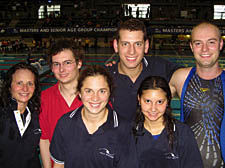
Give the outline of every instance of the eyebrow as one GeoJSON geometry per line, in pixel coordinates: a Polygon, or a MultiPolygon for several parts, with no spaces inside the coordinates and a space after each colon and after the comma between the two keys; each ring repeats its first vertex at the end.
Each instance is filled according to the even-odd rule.
{"type": "MultiPolygon", "coordinates": [[[[74,61],[71,59],[62,61],[63,62],[70,61],[74,61]]],[[[59,63],[61,62],[54,61],[51,63],[59,63]]]]}
{"type": "MultiPolygon", "coordinates": [[[[218,39],[216,38],[211,38],[206,41],[209,41],[213,40],[218,41],[218,39]]],[[[199,42],[203,40],[201,40],[194,40],[191,42],[199,42]]]]}

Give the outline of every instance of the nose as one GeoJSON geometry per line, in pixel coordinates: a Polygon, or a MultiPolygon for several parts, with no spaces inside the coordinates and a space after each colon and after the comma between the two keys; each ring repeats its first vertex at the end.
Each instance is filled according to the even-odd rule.
{"type": "Polygon", "coordinates": [[[63,72],[64,71],[64,67],[63,64],[60,64],[59,69],[60,72],[63,72]]]}
{"type": "Polygon", "coordinates": [[[208,44],[207,43],[203,43],[202,47],[202,51],[208,51],[208,44]]]}
{"type": "Polygon", "coordinates": [[[153,112],[156,111],[156,104],[154,103],[152,103],[151,108],[152,113],[153,112]]]}
{"type": "Polygon", "coordinates": [[[135,55],[136,50],[134,44],[132,45],[130,45],[129,49],[129,53],[133,55],[134,53],[135,55]]]}
{"type": "Polygon", "coordinates": [[[27,91],[28,89],[28,88],[27,84],[24,84],[23,87],[23,91],[27,91]]]}
{"type": "Polygon", "coordinates": [[[94,93],[92,98],[94,101],[98,101],[99,97],[98,93],[94,93]]]}

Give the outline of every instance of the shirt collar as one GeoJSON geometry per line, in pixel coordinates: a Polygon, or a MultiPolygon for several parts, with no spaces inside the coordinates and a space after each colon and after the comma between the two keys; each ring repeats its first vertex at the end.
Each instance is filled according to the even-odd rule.
{"type": "MultiPolygon", "coordinates": [[[[118,115],[117,115],[116,111],[112,110],[112,109],[109,104],[107,104],[108,114],[106,122],[101,126],[100,125],[99,130],[104,130],[104,131],[109,129],[112,128],[117,128],[119,125],[118,115]]],[[[77,124],[80,123],[78,120],[82,121],[81,115],[81,111],[83,107],[83,104],[82,106],[72,111],[69,116],[70,118],[74,118],[75,116],[75,120],[77,121],[77,124]]]]}

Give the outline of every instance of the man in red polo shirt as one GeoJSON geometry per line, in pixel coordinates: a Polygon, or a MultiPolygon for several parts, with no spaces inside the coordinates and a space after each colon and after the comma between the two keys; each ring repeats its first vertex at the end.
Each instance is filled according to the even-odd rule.
{"type": "Polygon", "coordinates": [[[73,110],[82,105],[82,102],[78,98],[76,91],[77,84],[77,80],[79,75],[79,71],[82,65],[83,52],[75,47],[74,41],[64,40],[60,40],[51,46],[51,47],[48,59],[51,69],[55,76],[58,81],[55,85],[42,92],[41,99],[41,112],[39,117],[40,119],[40,125],[42,132],[40,143],[40,150],[42,161],[44,168],[52,168],[52,163],[50,157],[49,148],[52,136],[57,122],[60,117],[64,114],[68,112],[73,110]]]}

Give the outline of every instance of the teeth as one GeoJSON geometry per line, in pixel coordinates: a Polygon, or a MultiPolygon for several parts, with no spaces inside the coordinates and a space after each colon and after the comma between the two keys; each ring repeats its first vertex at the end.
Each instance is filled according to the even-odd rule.
{"type": "Polygon", "coordinates": [[[90,104],[94,107],[96,107],[100,105],[101,104],[90,104]]]}
{"type": "Polygon", "coordinates": [[[127,57],[128,60],[136,60],[136,58],[133,58],[127,57]]]}
{"type": "Polygon", "coordinates": [[[19,95],[24,96],[28,96],[30,94],[26,93],[22,93],[19,95]]]}

